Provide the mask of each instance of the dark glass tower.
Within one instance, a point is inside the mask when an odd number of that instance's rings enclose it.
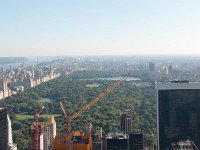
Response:
[[[157,110],[157,140],[158,150],[166,150],[171,149],[171,144],[184,140],[189,140],[193,141],[196,146],[200,147],[200,82],[185,82],[177,81],[175,82],[160,82],[156,83],[156,88]]]
[[[0,107],[0,150],[5,150],[7,149],[8,141],[8,128],[7,113],[7,108],[5,107]]]
[[[132,132],[132,116],[130,110],[128,110],[124,111],[124,112],[120,114],[120,131],[127,133]]]

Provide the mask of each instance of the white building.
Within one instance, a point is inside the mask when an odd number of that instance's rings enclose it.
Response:
[[[52,150],[53,146],[53,141],[56,135],[56,123],[54,119],[54,116],[51,116],[45,124],[44,131],[44,150]]]
[[[17,145],[13,143],[12,134],[11,120],[10,119],[8,115],[7,114],[8,128],[8,150],[17,150]]]

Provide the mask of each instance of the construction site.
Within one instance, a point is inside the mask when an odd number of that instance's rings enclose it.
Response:
[[[74,113],[71,115],[68,114],[63,105],[61,101],[59,101],[59,106],[62,112],[63,119],[63,123],[65,127],[64,133],[60,135],[56,135],[56,129],[54,117],[50,117],[46,123],[44,122],[40,122],[38,121],[40,113],[44,110],[44,107],[43,107],[35,112],[34,120],[30,128],[31,144],[30,149],[33,150],[87,150],[91,150],[93,149],[92,145],[93,141],[91,133],[92,127],[91,123],[88,123],[85,127],[85,131],[72,131],[72,126],[77,126],[72,122],[76,119],[83,113],[91,107],[101,100],[124,82],[128,77],[127,76],[115,82],[98,95],[90,102],[84,106],[78,111]],[[100,136],[98,137],[98,133],[102,135],[102,129],[100,129],[101,133],[99,131],[99,127],[97,130],[97,134],[94,135],[98,138],[93,140],[98,144],[98,140],[100,141],[102,140]],[[99,148],[94,148],[101,150],[103,146],[99,146]]]

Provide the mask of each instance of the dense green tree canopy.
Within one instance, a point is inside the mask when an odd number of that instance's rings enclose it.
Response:
[[[12,120],[14,142],[17,143],[20,150],[27,149],[30,143],[29,130],[30,125],[33,119],[18,120],[16,116],[18,114],[26,114],[34,116],[34,110],[41,108],[42,105],[45,105],[45,113],[50,114],[57,114],[61,112],[57,102],[62,100],[66,111],[70,114],[72,114],[84,106],[115,81],[107,80],[99,80],[100,77],[108,77],[121,76],[121,73],[115,72],[79,71],[81,72],[75,72],[67,76],[63,76],[54,80],[44,83],[43,83],[36,87],[17,94],[7,98],[0,102],[7,106]],[[91,122],[95,126],[99,126],[103,128],[104,133],[107,133],[119,130],[119,117],[121,112],[127,109],[131,110],[133,118],[133,128],[134,132],[143,132],[145,136],[145,144],[149,145],[153,143],[155,132],[155,120],[156,116],[155,112],[154,87],[147,75],[138,73],[137,76],[144,80],[149,82],[151,86],[136,86],[135,81],[126,81],[111,93],[89,109],[76,119],[74,122],[73,130],[83,130],[86,123]],[[52,100],[52,102],[41,102],[39,98],[48,98]],[[62,124],[58,123],[58,127],[62,128]],[[91,86],[95,84],[95,86]]]

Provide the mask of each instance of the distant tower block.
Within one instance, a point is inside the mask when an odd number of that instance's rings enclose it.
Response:
[[[85,135],[86,137],[90,135],[91,135],[92,125],[93,124],[89,123],[85,126]]]
[[[155,71],[155,64],[153,62],[149,62],[149,70],[151,71]]]
[[[0,80],[0,91],[4,91],[8,89],[7,84],[8,84],[7,80],[3,78],[3,79]]]
[[[127,133],[132,132],[132,118],[130,110],[128,110],[124,111],[124,112],[120,114],[120,131]]]

